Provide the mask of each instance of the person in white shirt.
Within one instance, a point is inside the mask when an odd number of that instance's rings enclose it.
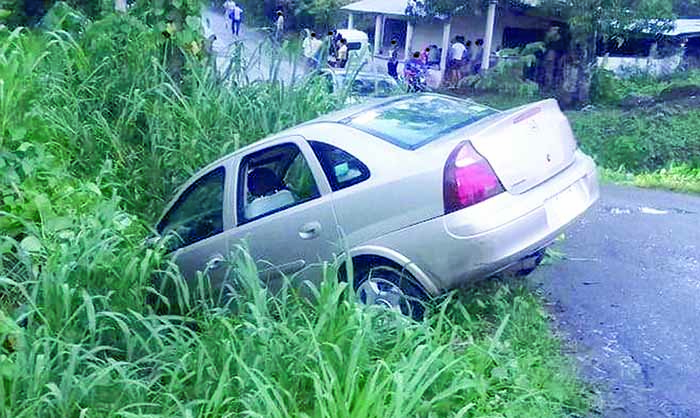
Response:
[[[340,45],[336,53],[336,66],[339,68],[345,68],[348,60],[348,50],[347,41],[344,37],[340,41]]]
[[[304,56],[307,61],[307,65],[311,68],[316,68],[318,64],[319,60],[319,53],[322,45],[322,41],[318,38],[316,32],[311,32],[304,40],[302,44],[303,52]]]
[[[282,39],[282,38],[284,30],[284,17],[282,11],[278,11],[277,14],[276,27],[275,34],[275,38],[279,43]]]
[[[450,59],[448,65],[449,70],[451,75],[450,79],[454,81],[458,81],[460,76],[460,71],[462,66],[465,53],[467,49],[465,45],[461,41],[460,37],[456,37],[453,42],[451,46],[449,51]]]
[[[241,22],[242,20],[243,11],[234,1],[228,0],[224,3],[225,12],[227,18],[231,19],[231,29],[233,35],[238,36],[240,31]]]

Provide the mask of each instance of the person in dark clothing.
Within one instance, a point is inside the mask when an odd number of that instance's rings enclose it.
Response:
[[[387,63],[387,67],[388,75],[394,78],[394,79],[398,79],[398,73],[397,69],[399,60],[398,59],[398,43],[396,39],[391,39],[391,47],[389,53],[389,59]]]
[[[482,62],[484,53],[484,43],[483,39],[477,39],[475,42],[476,47],[476,51],[473,57],[472,63],[472,70],[473,74],[479,74],[481,71]]]
[[[410,60],[406,62],[404,72],[404,77],[411,91],[423,91],[425,88],[424,83],[424,79],[426,68],[421,56],[421,52],[415,52]]]

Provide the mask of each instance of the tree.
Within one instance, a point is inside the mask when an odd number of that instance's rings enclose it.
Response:
[[[541,0],[537,7],[533,8],[519,0],[500,0],[500,7],[529,8],[529,13],[559,20],[565,23],[565,31],[570,44],[566,48],[566,66],[563,70],[570,78],[567,88],[570,100],[574,102],[586,101],[588,97],[588,89],[596,60],[596,46],[599,39],[607,40],[612,38],[623,39],[635,31],[659,33],[670,27],[671,20],[675,18],[674,10],[693,10],[688,4],[700,6],[700,0]],[[409,4],[410,14],[419,16],[452,15],[469,13],[479,7],[484,7],[484,0],[411,0]]]
[[[294,13],[300,23],[303,22],[310,26],[325,28],[332,27],[338,20],[340,16],[340,8],[353,0],[298,0],[294,8]]]

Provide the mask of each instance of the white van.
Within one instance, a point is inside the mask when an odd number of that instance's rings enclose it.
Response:
[[[348,54],[348,65],[353,66],[360,65],[358,66],[363,66],[370,60],[371,54],[368,39],[368,34],[362,31],[351,29],[338,29],[337,31],[340,36],[347,40]]]

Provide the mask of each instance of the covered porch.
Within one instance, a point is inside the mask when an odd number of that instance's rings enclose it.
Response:
[[[454,19],[446,17],[437,17],[427,18],[414,25],[407,13],[407,9],[412,0],[361,0],[341,8],[348,13],[348,28],[354,28],[355,15],[369,15],[374,17],[374,33],[373,56],[380,60],[387,59],[389,51],[391,39],[396,39],[401,48],[400,60],[406,61],[414,51],[420,50],[431,45],[437,46],[440,52],[438,66],[431,68],[432,77],[438,84],[443,80],[447,64],[447,58],[452,39],[458,34],[464,34],[453,29]],[[485,16],[478,15],[466,18],[470,22],[460,22],[478,33],[480,38],[484,40],[484,51],[493,51],[493,39],[497,0],[490,0],[488,9]],[[481,65],[481,69],[488,69],[490,62],[490,53],[484,53]]]

